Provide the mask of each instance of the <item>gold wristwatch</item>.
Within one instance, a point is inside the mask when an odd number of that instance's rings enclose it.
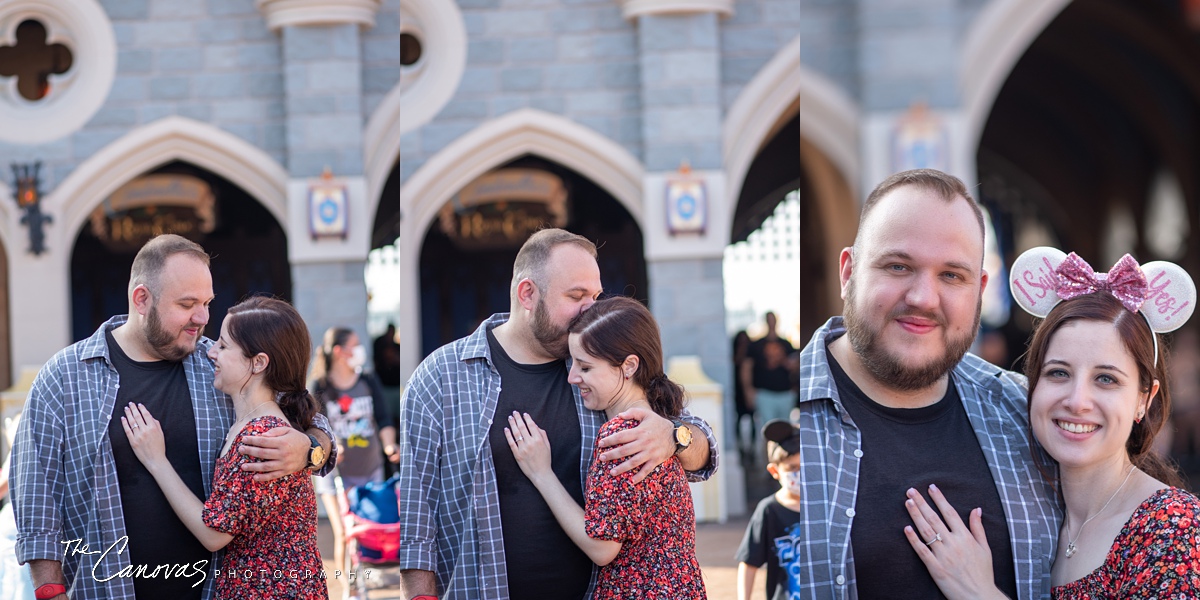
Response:
[[[674,427],[673,435],[676,446],[675,451],[676,455],[691,445],[693,435],[689,427],[680,420],[671,420]]]
[[[308,434],[311,444],[308,459],[308,468],[315,470],[321,468],[325,461],[326,457],[325,451],[315,436]]]

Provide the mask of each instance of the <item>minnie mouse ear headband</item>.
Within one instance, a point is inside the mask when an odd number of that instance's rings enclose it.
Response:
[[[1129,311],[1141,313],[1154,333],[1166,333],[1179,328],[1190,318],[1196,306],[1197,291],[1192,279],[1178,264],[1162,261],[1154,261],[1141,266],[1127,253],[1106,273],[1097,273],[1084,261],[1074,253],[1068,255],[1057,249],[1049,247],[1036,247],[1025,252],[1017,258],[1010,272],[1010,289],[1013,297],[1025,311],[1042,319],[1061,301],[1092,293],[1112,293]],[[1154,365],[1158,366],[1158,337],[1154,336]]]

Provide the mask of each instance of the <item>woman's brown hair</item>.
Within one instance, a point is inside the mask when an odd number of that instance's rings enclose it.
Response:
[[[351,335],[355,333],[351,328],[336,326],[330,328],[324,333],[322,345],[316,349],[308,379],[322,386],[326,384],[325,380],[332,366],[333,354],[334,347],[345,347]]]
[[[1036,328],[1030,343],[1025,363],[1025,373],[1028,379],[1027,407],[1031,406],[1033,394],[1041,375],[1046,352],[1054,334],[1066,324],[1076,321],[1094,321],[1112,324],[1117,331],[1124,347],[1137,364],[1139,391],[1149,393],[1156,378],[1161,385],[1140,423],[1135,423],[1126,444],[1126,450],[1133,464],[1151,476],[1169,485],[1180,486],[1182,482],[1176,468],[1152,450],[1154,439],[1163,428],[1170,413],[1171,401],[1167,373],[1168,354],[1164,344],[1159,343],[1158,364],[1154,364],[1155,334],[1143,316],[1128,310],[1112,294],[1101,292],[1084,295],[1059,303]],[[1048,472],[1044,465],[1039,465],[1044,474]]]
[[[301,431],[309,429],[320,406],[307,390],[306,382],[309,360],[310,336],[306,325],[295,308],[285,301],[265,296],[255,296],[241,302],[228,310],[226,320],[229,335],[236,344],[242,348],[246,357],[250,358],[261,352],[270,357],[264,375],[264,384],[276,394],[276,401],[293,427]]]
[[[619,367],[630,355],[637,356],[641,363],[631,379],[644,390],[653,411],[666,418],[679,416],[684,404],[684,392],[682,387],[669,379],[663,371],[663,357],[659,327],[648,309],[636,300],[626,297],[611,297],[596,302],[572,321],[568,332],[579,335],[579,340],[585,352]]]

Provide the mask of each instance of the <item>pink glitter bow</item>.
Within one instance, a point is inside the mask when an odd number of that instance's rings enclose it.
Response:
[[[1130,312],[1137,312],[1143,304],[1149,285],[1136,260],[1128,254],[1124,255],[1107,274],[1094,272],[1090,266],[1072,251],[1055,270],[1059,280],[1056,292],[1061,299],[1066,300],[1100,291],[1108,291],[1122,303]]]

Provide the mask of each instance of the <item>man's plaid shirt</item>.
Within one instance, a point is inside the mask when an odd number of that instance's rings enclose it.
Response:
[[[38,373],[25,404],[13,448],[12,469],[13,504],[18,532],[16,551],[18,561],[60,560],[72,600],[113,600],[134,598],[133,578],[116,574],[129,565],[128,555],[117,542],[126,534],[116,467],[107,427],[114,411],[119,383],[104,333],[127,322],[123,314],[107,321],[91,336],[57,353]],[[196,422],[200,464],[205,496],[211,493],[211,482],[217,457],[235,417],[230,398],[213,387],[213,367],[206,355],[213,341],[202,336],[194,352],[183,360]],[[221,552],[212,554],[204,582],[203,598],[212,598],[215,569]],[[326,418],[318,413],[313,424],[334,439]],[[337,451],[335,444],[322,472],[332,471]],[[65,553],[70,540],[82,540],[72,547],[96,554]],[[110,553],[99,554],[116,545]]]
[[[803,598],[857,598],[856,580],[871,574],[855,574],[850,535],[858,486],[861,434],[843,407],[827,361],[826,344],[846,333],[842,318],[836,316],[819,329],[801,353],[800,382],[801,474],[801,544],[797,549]],[[967,354],[954,370],[953,381],[973,427],[1001,498],[1012,544],[1019,600],[1049,598],[1051,561],[1054,555],[1062,516],[1055,489],[1042,476],[1031,459],[1024,378]]]
[[[442,600],[507,600],[509,596],[496,476],[488,437],[501,389],[501,379],[493,364],[486,332],[508,320],[508,314],[497,314],[484,321],[473,334],[438,349],[420,364],[410,379],[401,401],[400,451],[400,513],[401,519],[400,568],[436,572]],[[580,475],[584,488],[596,437],[605,420],[604,413],[585,409],[579,390],[572,385],[581,428],[582,444]],[[711,449],[711,461],[702,471],[687,473],[691,481],[705,481],[718,467],[718,445],[707,423],[685,412],[682,419],[703,429]],[[597,574],[594,567],[588,597],[593,593]]]

